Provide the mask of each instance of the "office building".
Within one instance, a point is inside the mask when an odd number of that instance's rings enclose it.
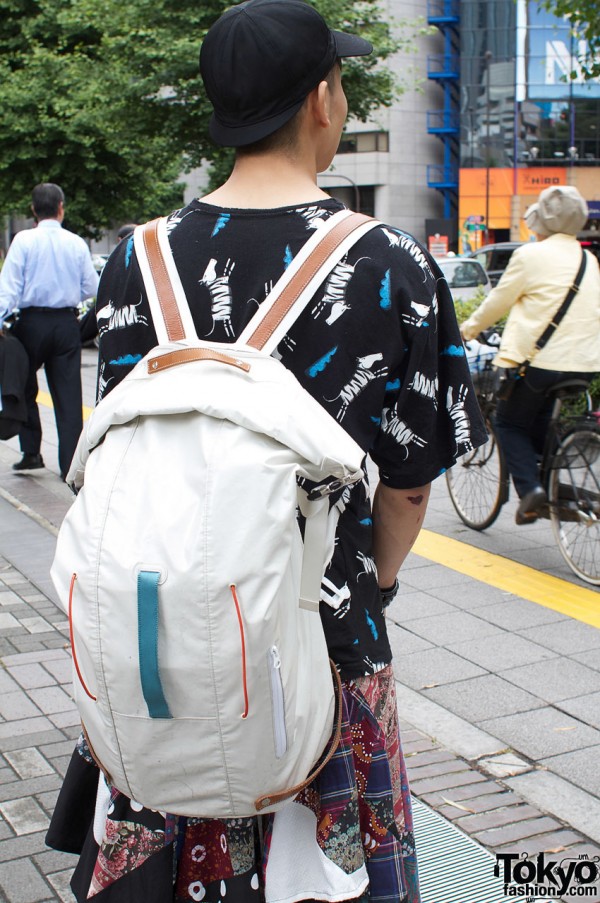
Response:
[[[600,236],[600,79],[585,82],[579,60],[587,47],[571,33],[568,22],[542,9],[535,0],[430,0],[414,4],[388,0],[390,20],[411,19],[424,14],[437,33],[418,42],[413,64],[422,81],[420,90],[408,90],[390,110],[380,111],[369,125],[350,125],[332,170],[356,182],[366,211],[414,233],[422,241],[441,233],[454,251],[465,251],[488,241],[527,240],[531,237],[522,220],[522,214],[543,188],[554,185],[574,184],[587,200],[591,216],[586,228],[590,236]],[[411,60],[401,53],[388,63],[402,76]],[[357,200],[349,185],[341,193],[350,205]]]

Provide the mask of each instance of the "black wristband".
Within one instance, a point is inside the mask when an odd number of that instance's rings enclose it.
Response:
[[[384,609],[389,606],[395,597],[398,591],[399,587],[399,582],[397,578],[391,587],[385,588],[380,588],[380,592],[382,599],[382,606]]]

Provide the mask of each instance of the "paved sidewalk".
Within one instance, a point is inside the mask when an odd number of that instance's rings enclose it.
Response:
[[[492,852],[526,853],[531,857],[543,850],[557,859],[600,855],[600,630],[412,554],[402,572],[402,593],[389,610],[389,627],[395,658],[404,746],[413,794]],[[16,443],[0,443],[0,830],[0,902],[31,903],[74,900],[67,886],[75,857],[46,850],[43,836],[79,726],[70,695],[70,660],[67,625],[49,579],[56,529],[71,502],[71,494],[53,471],[55,433],[50,412],[44,412],[46,470],[23,476],[10,471],[18,455]],[[463,534],[449,510],[443,485],[437,481],[426,525],[442,534],[478,543],[528,564],[538,560],[540,567],[565,579],[543,528],[531,527],[525,536],[513,528],[509,511],[502,515],[498,526],[481,537]],[[446,903],[443,897],[429,896],[427,903]],[[90,367],[83,381],[92,382]]]
[[[43,836],[78,730],[78,720],[70,695],[71,668],[66,618],[52,600],[55,596],[47,578],[55,538],[39,509],[37,520],[0,498],[0,650],[1,658],[0,747],[4,760],[0,778],[0,899],[13,903],[73,901],[68,886],[74,857],[46,850]],[[405,684],[398,683],[399,707],[403,717],[403,740],[413,793],[492,852],[527,852],[531,858],[540,850],[560,852],[561,856],[600,855],[599,836],[594,843],[586,831],[597,819],[592,796],[565,782],[557,787],[550,772],[537,770],[536,763],[510,752],[504,743],[466,722]],[[421,677],[413,671],[416,661],[427,650],[416,651],[401,653],[397,666],[400,677],[418,684],[430,670],[425,658]],[[548,801],[562,792],[573,817],[557,817]],[[406,572],[411,581],[432,567],[415,556]],[[526,781],[543,776],[541,799],[532,802]],[[48,502],[46,513],[55,517],[56,494],[47,489],[39,498]],[[391,620],[390,631],[395,645],[406,643],[400,627]],[[29,504],[36,490],[29,484]],[[42,484],[48,475],[34,479]],[[0,462],[0,487],[4,479]],[[70,503],[65,493],[62,504]]]

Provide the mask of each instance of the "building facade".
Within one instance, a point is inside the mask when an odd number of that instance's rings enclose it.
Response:
[[[391,107],[378,110],[368,124],[349,120],[340,148],[329,171],[319,177],[319,185],[348,204],[415,235],[420,241],[426,241],[428,224],[435,233],[445,215],[456,215],[456,211],[445,210],[445,194],[430,185],[432,170],[443,172],[445,153],[444,143],[430,127],[431,111],[442,111],[444,106],[444,89],[438,80],[427,78],[432,61],[443,55],[444,39],[439,30],[432,28],[430,34],[420,35],[411,41],[413,52],[401,51],[385,62],[394,71],[404,90]],[[400,34],[411,35],[427,24],[428,6],[423,0],[385,0],[382,5],[388,19]]]
[[[589,203],[590,217],[586,229],[590,237],[600,239],[600,79],[585,82],[578,59],[586,48],[571,32],[568,22],[540,8],[537,0],[431,0],[416,2],[387,1],[390,21],[425,19],[436,31],[416,43],[416,54],[412,59],[401,53],[387,62],[401,78],[412,63],[416,80],[391,109],[380,111],[369,124],[350,123],[330,173],[319,181],[348,203],[361,209],[408,231],[433,246],[464,252],[492,241],[527,240],[531,237],[521,216],[543,188],[553,185],[575,184]],[[436,243],[436,234],[445,240]]]
[[[528,240],[530,236],[521,216],[543,188],[554,185],[575,185],[591,207],[588,232],[595,233],[600,225],[600,79],[585,82],[578,59],[586,47],[572,34],[567,21],[555,17],[530,0],[460,0],[461,53],[459,207],[458,224],[461,252],[487,241]]]

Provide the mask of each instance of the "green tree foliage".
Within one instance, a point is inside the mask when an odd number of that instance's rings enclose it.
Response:
[[[84,235],[96,235],[116,221],[141,221],[181,203],[181,186],[177,184],[178,174],[199,164],[202,159],[215,160],[219,153],[208,137],[209,106],[198,73],[198,50],[205,31],[229,4],[228,0],[93,0],[0,0],[0,213],[28,210],[31,189],[38,181],[55,181],[65,189],[70,227]],[[333,26],[359,32],[374,43],[377,58],[350,61],[343,71],[351,113],[364,120],[375,107],[392,103],[394,84],[390,71],[378,64],[398,48],[376,0],[316,0],[315,4]]]
[[[600,77],[600,3],[596,0],[577,0],[576,5],[570,0],[539,0],[539,5],[559,17],[564,17],[568,18],[575,35],[587,41],[587,54],[580,61],[585,78],[590,79]]]

